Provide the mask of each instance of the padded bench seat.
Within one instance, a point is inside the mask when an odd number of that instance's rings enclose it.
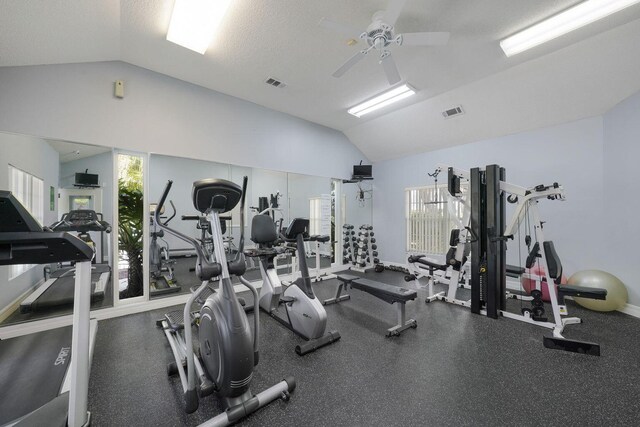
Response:
[[[511,277],[518,278],[526,272],[525,268],[523,267],[516,266],[507,264],[506,267],[506,274]]]
[[[401,302],[402,303],[416,299],[418,291],[399,287],[383,283],[362,278],[358,278],[358,279],[350,281],[350,285],[354,288],[371,294],[390,303]]]
[[[363,278],[358,276],[345,274],[340,274],[336,276],[340,283],[337,290],[335,297],[324,301],[322,305],[327,305],[340,302],[347,299],[350,299],[350,295],[346,294],[342,295],[342,289],[347,290],[349,286],[353,288],[370,294],[390,304],[398,303],[398,324],[387,330],[386,336],[396,336],[401,334],[405,329],[418,327],[415,319],[405,319],[405,306],[406,302],[417,298],[417,291],[399,287]]]
[[[425,266],[431,269],[443,271],[447,270],[449,266],[448,264],[441,264],[430,260],[424,257],[424,255],[417,255],[415,256],[411,256],[407,259],[409,263],[417,263]]]

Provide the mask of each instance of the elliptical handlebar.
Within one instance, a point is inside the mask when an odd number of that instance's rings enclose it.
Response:
[[[238,260],[242,256],[244,247],[244,239],[245,241],[244,232],[244,225],[245,227],[244,220],[245,222],[244,213],[245,201],[246,197],[246,193],[248,182],[248,176],[245,175],[243,179],[242,190],[241,202],[240,207],[240,238],[238,250],[235,259]]]
[[[160,200],[158,203],[154,212],[154,218],[158,224],[159,223],[160,223],[159,219],[160,219],[159,211],[161,211],[164,205],[166,199],[170,191],[173,184],[173,180],[168,180]]]
[[[173,212],[173,214],[163,223],[166,225],[176,216],[177,212],[174,204],[172,200],[169,200],[169,202],[172,208]]]

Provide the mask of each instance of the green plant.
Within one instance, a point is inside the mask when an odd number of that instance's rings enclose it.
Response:
[[[121,168],[119,172],[118,191],[118,219],[119,231],[118,238],[119,250],[126,253],[128,261],[128,288],[121,293],[121,299],[143,295],[143,216],[144,212],[143,197],[142,164],[142,158],[127,156],[121,163]]]

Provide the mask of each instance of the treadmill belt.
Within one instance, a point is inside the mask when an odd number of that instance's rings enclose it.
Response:
[[[60,277],[41,295],[27,307],[21,307],[21,312],[31,312],[44,311],[51,308],[67,305],[73,305],[75,284],[75,278],[72,273],[66,276]],[[102,273],[92,271],[91,279],[92,283],[91,298],[91,303],[104,299],[104,292],[96,293],[95,291],[96,283],[99,279]]]
[[[73,275],[75,274],[71,270],[75,271],[75,267],[68,268],[63,268],[52,272],[50,275],[51,278],[57,278],[62,276]],[[111,271],[111,267],[107,264],[92,264],[92,270],[91,268],[92,275],[95,273],[102,273]]]
[[[45,404],[56,397],[60,390],[70,359],[72,336],[72,328],[71,326],[0,341],[0,388],[3,392],[0,401],[0,425],[25,415]]]

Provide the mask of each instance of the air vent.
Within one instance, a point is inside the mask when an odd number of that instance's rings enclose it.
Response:
[[[267,84],[278,88],[282,88],[286,86],[287,85],[283,82],[275,78],[271,77],[270,77],[264,82]]]
[[[464,112],[461,107],[462,106],[457,106],[455,107],[447,110],[443,112],[442,113],[443,117],[445,118],[449,118],[460,115],[464,114]]]

